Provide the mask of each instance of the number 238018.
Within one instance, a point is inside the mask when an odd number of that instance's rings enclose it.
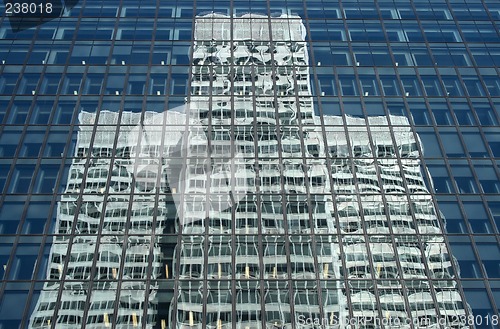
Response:
[[[53,6],[51,2],[41,3],[21,3],[15,2],[17,3],[6,3],[6,14],[51,14],[53,10]]]

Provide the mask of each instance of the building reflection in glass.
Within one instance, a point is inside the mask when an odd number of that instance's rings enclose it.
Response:
[[[189,171],[184,188],[184,220],[177,229],[183,240],[177,247],[174,260],[178,293],[172,303],[172,328],[232,328],[235,322],[237,328],[311,328],[318,322],[325,328],[345,328],[350,320],[367,327],[380,327],[382,318],[392,327],[410,328],[408,319],[429,327],[438,327],[438,320],[451,322],[468,309],[456,287],[456,263],[448,251],[433,200],[425,181],[419,159],[418,140],[405,117],[318,117],[314,115],[309,78],[307,43],[301,19],[295,16],[270,17],[249,14],[238,18],[210,14],[196,19],[189,115],[207,128],[192,140],[207,140],[208,147],[197,145],[187,149],[187,159],[202,154],[207,161],[188,162]],[[230,186],[238,193],[238,201],[231,204],[226,198]],[[220,162],[232,162],[233,171],[226,171]],[[232,205],[226,209],[216,202]],[[228,160],[238,152],[238,160]]]
[[[315,116],[313,105],[305,29],[299,16],[270,17],[250,14],[235,18],[213,14],[197,17],[191,67],[191,93],[182,113],[170,111],[162,113],[81,113],[76,155],[71,167],[67,187],[58,207],[57,238],[52,249],[47,281],[31,320],[32,328],[73,328],[84,323],[86,328],[116,327],[173,328],[313,328],[317,322],[325,328],[347,328],[352,321],[364,328],[392,327],[410,328],[408,319],[429,328],[439,328],[438,320],[450,322],[470,312],[456,283],[458,265],[448,250],[432,195],[429,191],[419,159],[419,141],[405,117],[381,117]],[[164,253],[162,237],[167,222],[174,222],[179,241],[172,255]],[[162,280],[172,277],[176,279],[169,314],[157,305],[169,305],[157,296]],[[168,211],[172,201],[177,211]],[[169,257],[173,258],[172,268],[167,265]]]

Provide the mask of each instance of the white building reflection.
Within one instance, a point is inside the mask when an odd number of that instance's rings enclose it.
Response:
[[[440,319],[450,327],[462,327],[452,322],[469,310],[456,285],[457,265],[446,244],[442,227],[419,158],[418,139],[404,116],[358,118],[314,115],[305,29],[299,16],[270,17],[250,14],[235,18],[211,13],[196,19],[191,91],[184,113],[81,113],[76,155],[72,163],[66,191],[59,202],[55,242],[52,248],[46,282],[29,325],[33,328],[74,328],[86,324],[86,328],[210,328],[214,329],[303,328],[346,328],[355,319],[355,328],[410,328],[408,320],[420,322],[417,327],[438,328]],[[176,280],[167,320],[158,316],[158,282],[172,277]],[[167,221],[174,221],[178,240],[170,270],[160,242]],[[173,198],[178,212],[168,212],[167,197]]]
[[[419,321],[422,327],[437,328],[439,320],[451,322],[468,308],[456,289],[453,259],[447,251],[434,203],[423,176],[416,139],[406,118],[393,116],[364,118],[314,116],[309,79],[307,45],[301,19],[294,16],[273,17],[246,15],[236,19],[211,13],[196,19],[190,115],[212,129],[191,139],[204,141],[191,147],[190,154],[207,154],[207,162],[191,162],[189,172],[198,173],[186,178],[185,218],[199,218],[204,213],[207,219],[184,221],[178,228],[183,241],[177,248],[175,263],[179,294],[172,302],[172,325],[178,328],[233,328],[233,323],[239,328],[314,328],[314,321],[319,321],[323,328],[345,328],[349,319],[356,319],[358,327],[371,328],[380,327],[383,318],[390,327],[409,328],[408,320]],[[227,157],[231,144],[239,153],[237,172],[219,181],[216,157]],[[227,209],[213,210],[214,195],[225,194],[234,183],[239,194],[246,194]]]
[[[166,163],[155,166],[145,165],[151,160],[151,156],[142,154],[144,149],[134,136],[133,131],[141,120],[140,114],[103,112],[97,113],[81,113],[79,119],[80,125],[74,158],[71,165],[66,189],[59,202],[56,226],[56,237],[51,249],[46,282],[30,321],[30,328],[75,328],[83,325],[87,328],[101,328],[114,326],[118,328],[153,328],[157,320],[157,279],[165,275],[163,255],[159,245],[160,236],[163,232],[167,215],[166,197],[167,187],[165,174],[167,167]],[[164,143],[162,153],[169,154],[176,144]]]

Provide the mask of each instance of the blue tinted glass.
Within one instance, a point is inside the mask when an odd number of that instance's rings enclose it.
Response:
[[[29,29],[25,19],[18,32],[12,16],[5,14],[0,23],[0,280],[0,328],[62,327],[219,328],[301,327],[300,315],[325,323],[344,313],[367,319],[381,314],[389,319],[415,317],[415,307],[431,320],[473,314],[476,328],[496,328],[500,298],[499,235],[500,155],[500,4],[494,0],[369,0],[169,1],[123,0],[112,2],[65,0],[62,16]],[[218,166],[229,154],[245,164],[231,178]],[[186,113],[199,131],[190,131],[172,152],[169,144],[184,127]],[[160,138],[164,124],[156,115],[168,110],[174,125]],[[173,182],[177,170],[187,173],[190,181]],[[93,294],[80,294],[90,282]],[[218,209],[229,194],[228,209]]]

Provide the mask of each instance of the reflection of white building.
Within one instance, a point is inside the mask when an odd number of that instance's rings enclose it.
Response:
[[[210,14],[196,19],[189,115],[206,128],[190,131],[188,156],[203,155],[206,159],[189,160],[184,189],[183,220],[178,227],[183,243],[177,246],[175,264],[179,293],[172,301],[171,323],[173,328],[230,328],[234,322],[237,328],[313,328],[316,320],[325,328],[342,328],[347,325],[340,320],[350,317],[374,329],[388,323],[390,328],[410,328],[406,320],[417,319],[426,327],[435,328],[439,317],[447,318],[464,313],[467,308],[455,288],[452,259],[447,250],[432,198],[422,174],[416,139],[406,118],[393,116],[363,118],[314,116],[309,79],[307,46],[302,21],[296,16],[269,17],[248,14],[238,18]],[[206,287],[187,282],[208,278]]]
[[[196,18],[189,115],[192,120],[201,122],[205,129],[191,130],[187,138],[187,164],[184,187],[183,219],[178,228],[184,242],[177,246],[174,262],[180,292],[172,301],[172,328],[232,328],[232,320],[240,328],[291,328],[301,314],[309,318],[327,317],[338,318],[345,305],[340,284],[334,281],[320,288],[315,280],[340,279],[338,251],[331,236],[319,237],[313,241],[310,234],[334,232],[333,205],[327,168],[319,156],[321,139],[314,130],[313,108],[309,81],[308,56],[304,27],[297,16],[272,17],[270,30],[268,16],[247,15],[237,19],[213,14]],[[187,281],[207,278],[206,314],[203,318],[198,285],[187,285]],[[235,281],[236,296],[232,295],[230,279]],[[259,279],[264,279],[267,285],[261,289]],[[294,280],[295,288],[288,287],[288,280]],[[320,290],[322,299],[317,299]]]
[[[76,154],[70,169],[66,192],[59,202],[55,242],[51,250],[46,282],[29,324],[33,328],[75,328],[85,323],[87,328],[187,328],[237,329],[316,328],[347,328],[346,319],[356,319],[359,328],[409,328],[405,320],[419,321],[420,327],[437,328],[440,317],[450,322],[469,309],[456,288],[456,262],[446,246],[433,200],[422,173],[416,137],[405,117],[315,117],[309,76],[307,43],[303,24],[298,16],[272,17],[247,14],[237,19],[211,13],[197,18],[193,51],[191,94],[184,113],[173,112],[136,114],[103,112],[81,114]],[[168,322],[158,319],[158,280],[169,276],[159,239],[168,220],[176,221],[176,232],[181,236],[173,256],[172,274],[176,284]],[[166,201],[170,193],[177,207],[177,214],[169,213]]]
[[[87,328],[104,328],[116,323],[116,328],[152,328],[156,322],[157,304],[155,283],[146,284],[147,280],[157,280],[164,272],[163,258],[158,242],[160,237],[153,235],[163,233],[167,212],[165,194],[155,194],[157,190],[166,192],[165,173],[167,165],[152,165],[148,162],[161,158],[150,154],[156,152],[167,155],[175,145],[163,143],[161,152],[154,144],[136,141],[138,134],[134,132],[141,119],[140,114],[126,113],[121,114],[104,111],[98,114],[80,113],[80,127],[75,156],[71,165],[66,190],[59,201],[56,228],[57,237],[51,249],[46,282],[30,321],[30,328],[76,328],[85,323]],[[181,115],[172,114],[172,121],[183,119]],[[147,144],[148,154],[144,154],[143,144]],[[117,134],[117,125],[121,117],[120,130]]]
[[[467,307],[457,289],[453,267],[457,265],[444,242],[443,230],[440,226],[433,200],[424,180],[416,141],[406,118],[392,116],[388,118],[382,117],[356,118],[324,117],[328,149],[332,159],[332,192],[338,196],[334,205],[340,233],[343,237],[343,250],[346,268],[339,270],[347,275],[352,294],[348,298],[353,306],[355,318],[370,320],[374,318],[383,319],[394,328],[408,328],[400,324],[406,319],[418,320],[422,327],[437,328],[439,317],[449,322],[455,317],[466,314]],[[450,326],[460,327],[460,325],[450,323]],[[444,303],[445,298],[451,303]]]

